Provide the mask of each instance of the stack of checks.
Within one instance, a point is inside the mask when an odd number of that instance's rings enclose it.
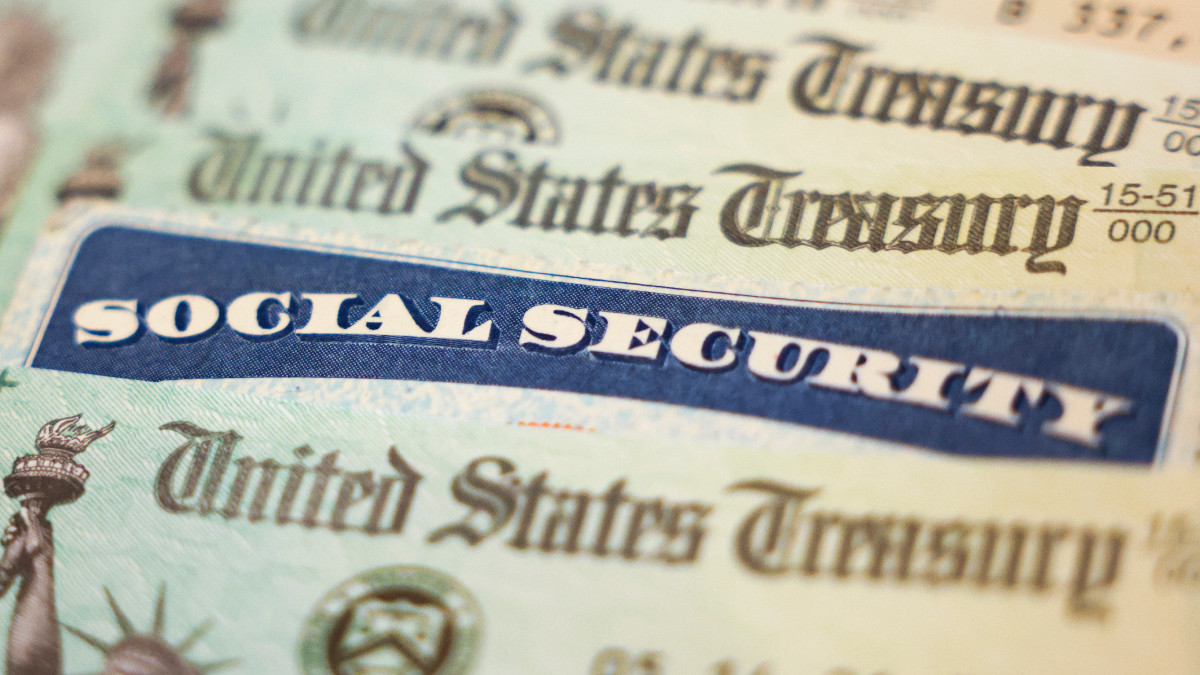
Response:
[[[1200,673],[1200,356],[1200,5],[1182,0],[1101,3],[1069,0],[610,0],[591,5],[551,0],[124,0],[0,2],[0,449],[9,519],[0,566],[0,625],[9,675],[264,673],[360,675],[945,675]]]

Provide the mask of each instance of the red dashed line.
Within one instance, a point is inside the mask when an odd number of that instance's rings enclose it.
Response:
[[[519,421],[514,424],[523,427],[559,429],[577,431],[582,431],[590,433],[595,433],[595,428],[556,422],[540,421]],[[515,423],[511,421],[507,425],[512,425]]]

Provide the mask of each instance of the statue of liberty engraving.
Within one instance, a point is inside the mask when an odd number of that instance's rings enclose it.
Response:
[[[5,494],[20,501],[20,509],[12,518],[3,536],[4,553],[0,561],[0,597],[18,580],[17,596],[8,635],[6,666],[7,675],[62,675],[62,646],[55,598],[53,529],[46,517],[52,507],[73,502],[83,496],[89,471],[75,459],[95,441],[109,434],[115,427],[115,422],[95,431],[80,423],[80,414],[48,422],[36,436],[36,454],[17,457],[10,474],[3,480]],[[106,596],[122,635],[113,644],[67,625],[65,629],[105,654],[102,675],[201,675],[232,664],[228,661],[200,666],[187,660],[183,654],[208,628],[203,626],[176,646],[163,638],[165,598],[160,588],[150,633],[138,632],[106,588]]]
[[[39,139],[35,117],[36,108],[48,89],[58,57],[59,39],[50,23],[36,13],[24,7],[13,8],[6,3],[0,16],[0,219],[7,216],[7,209],[18,188],[25,171],[33,159]]]
[[[191,82],[196,66],[198,41],[202,35],[220,26],[225,20],[225,0],[184,0],[171,17],[173,41],[169,50],[164,54],[154,75],[149,94],[151,105],[160,108],[165,117],[179,117],[186,113]]]

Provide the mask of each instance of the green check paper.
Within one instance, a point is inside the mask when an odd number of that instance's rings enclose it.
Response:
[[[146,0],[0,0],[0,634],[2,675],[262,675],[1141,675],[1200,673],[1200,296],[1200,3],[1195,0]]]
[[[206,391],[11,368],[0,379],[0,427],[12,513],[0,575],[6,590],[7,673],[83,672],[128,673],[527,673],[596,675],[621,673],[732,674],[1194,672],[1200,660],[1195,641],[1200,481],[1190,474],[946,459],[914,454],[850,452],[854,438],[813,432],[810,442],[784,452],[612,437],[576,431],[499,428],[254,399]]]

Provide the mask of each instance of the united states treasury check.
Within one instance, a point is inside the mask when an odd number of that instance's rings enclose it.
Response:
[[[144,380],[198,380],[262,394],[521,425],[562,426],[603,432],[725,438],[751,444],[790,445],[811,438],[812,429],[860,436],[864,445],[934,449],[959,454],[1141,463],[1192,462],[1197,446],[1196,361],[1187,347],[1200,318],[1192,297],[1155,295],[889,292],[744,282],[562,263],[311,233],[265,224],[116,209],[90,210],[43,236],[0,333],[0,357],[5,363]]]
[[[262,400],[194,389],[10,368],[0,389],[0,434],[5,439],[6,493],[22,504],[1,567],[13,610],[3,618],[10,675],[24,675],[22,664],[62,659],[69,673],[139,663],[142,673],[183,673],[224,661],[231,672],[316,674],[360,672],[607,674],[616,673],[801,675],[961,673],[1192,673],[1198,666],[1195,630],[1200,552],[1200,484],[1192,473],[952,459],[913,455],[835,452],[858,441],[838,436],[822,452],[805,443],[781,452],[658,439],[619,439],[574,431],[501,428]]]
[[[97,103],[66,87],[47,105],[46,146],[0,254],[0,296],[58,199],[114,196],[139,207],[215,210],[325,228],[647,268],[860,286],[973,289],[1195,291],[1190,252],[1199,245],[1200,102],[1194,67],[967,30],[934,21],[891,22],[834,12],[779,14],[769,8],[696,0],[655,3],[613,1],[602,6],[457,1],[439,5],[381,0],[298,0],[274,3],[209,3],[224,8],[195,36],[145,7],[132,8],[142,38],[121,46],[123,68],[73,80],[106,83]],[[186,66],[166,96],[150,97],[152,75],[171,64]],[[91,52],[81,51],[71,60],[77,74]]]

